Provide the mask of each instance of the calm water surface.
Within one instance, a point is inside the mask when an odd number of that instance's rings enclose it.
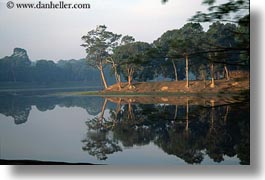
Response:
[[[108,98],[85,96],[11,95],[0,95],[0,159],[17,160],[29,159],[35,160],[69,162],[73,163],[122,164],[161,165],[204,164],[250,164],[250,137],[249,101],[232,103],[228,100],[219,101],[214,98],[202,98],[198,101],[190,97],[158,97],[122,98],[112,97]]]

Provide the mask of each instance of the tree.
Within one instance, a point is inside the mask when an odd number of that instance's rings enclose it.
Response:
[[[178,69],[179,60],[176,56],[175,49],[170,46],[171,42],[178,36],[179,36],[179,30],[175,29],[177,30],[170,30],[166,32],[159,38],[155,41],[154,40],[153,46],[155,47],[156,51],[157,52],[153,52],[153,56],[158,56],[159,60],[158,64],[156,65],[161,68],[158,70],[163,72],[164,76],[174,77],[175,81],[178,81],[179,75],[179,67]],[[171,68],[169,67],[170,65],[171,67]],[[172,73],[173,71],[173,75]]]
[[[207,75],[206,66],[207,65],[201,64],[199,67],[200,78],[203,80],[204,84],[204,88],[206,88],[206,79]]]
[[[210,26],[207,32],[207,49],[217,49],[229,47],[235,47],[236,45],[236,39],[235,33],[237,28],[235,24],[228,23],[226,24],[221,23],[218,21],[210,25]],[[223,52],[216,52],[214,53],[219,62],[224,62],[224,73],[225,71],[224,78],[225,76],[228,81],[230,79],[229,74],[229,70],[227,66],[226,62],[232,62],[239,57],[237,55],[235,59],[235,56],[238,52],[232,54],[225,51]],[[230,58],[230,60],[226,59]]]
[[[236,43],[233,45],[219,47],[213,46],[214,48],[207,49],[209,52],[213,52],[232,53],[240,55],[241,59],[240,57],[237,62],[230,62],[216,61],[217,63],[235,65],[245,66],[249,66],[250,45],[250,32],[249,34],[250,16],[249,12],[250,0],[229,0],[228,2],[221,4],[217,4],[216,0],[204,0],[202,4],[208,5],[208,13],[203,13],[199,11],[189,21],[202,22],[227,22],[232,23],[238,25],[236,29],[232,28],[229,33],[231,36],[231,33],[237,37]],[[227,26],[233,26],[231,23]]]
[[[96,126],[96,128],[92,129],[89,127],[90,125],[90,123],[98,123],[98,121],[97,119],[94,119],[87,121],[87,124],[89,128],[87,134],[86,133],[86,138],[82,140],[82,143],[85,145],[82,147],[83,151],[87,151],[89,155],[95,156],[98,160],[105,160],[109,157],[107,156],[116,152],[122,151],[122,150],[117,141],[110,137],[108,130],[104,129],[101,129]],[[92,121],[96,121],[97,122],[92,122]]]
[[[131,37],[133,36],[125,35],[127,36],[123,36],[121,40],[121,45],[124,45],[129,44],[135,42],[135,38]]]
[[[107,62],[111,64],[112,65],[112,69],[114,72],[115,77],[116,81],[116,82],[118,85],[119,90],[121,90],[121,62],[119,58],[117,57],[115,53],[111,56],[111,57],[107,59]],[[121,40],[120,46],[123,46],[134,42],[135,40],[132,36],[126,35],[127,36],[123,36]]]
[[[13,53],[11,56],[7,56],[1,59],[0,60],[0,81],[11,81],[15,82],[20,81],[30,81],[31,79],[30,73],[31,67],[30,68],[31,62],[27,54],[26,50],[19,48],[14,48]]]
[[[173,56],[177,57],[181,57],[181,56],[185,58],[186,66],[185,71],[186,69],[186,86],[188,89],[189,85],[189,55],[194,53],[200,51],[201,47],[202,39],[204,36],[204,34],[202,26],[198,23],[187,23],[179,30],[179,34],[172,40],[171,44],[171,48],[174,49],[175,55]]]
[[[90,155],[95,156],[100,160],[106,160],[108,157],[108,155],[122,150],[117,141],[112,138],[109,133],[110,129],[111,126],[108,124],[114,124],[110,121],[107,121],[104,117],[105,110],[107,105],[107,99],[105,99],[103,104],[102,107],[101,112],[98,116],[88,120],[86,123],[88,130],[86,138],[81,141],[85,144],[82,149],[85,151],[87,151]]]
[[[82,46],[86,48],[87,55],[87,59],[90,65],[96,68],[100,71],[100,73],[105,89],[109,88],[108,87],[105,77],[104,72],[104,68],[107,63],[107,59],[111,56],[113,50],[118,44],[118,40],[120,39],[121,35],[115,34],[106,30],[108,28],[104,25],[100,25],[94,30],[92,30],[87,33],[87,35],[83,36],[82,39],[85,43],[80,46]]]
[[[121,71],[128,81],[128,87],[129,89],[133,88],[132,83],[133,79],[137,74],[139,75],[144,66],[144,64],[148,62],[145,52],[152,47],[147,43],[141,42],[133,42],[117,47],[114,51],[113,58],[120,62],[119,64],[120,64]]]

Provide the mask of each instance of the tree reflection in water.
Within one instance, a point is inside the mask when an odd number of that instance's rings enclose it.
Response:
[[[81,141],[85,144],[82,149],[87,152],[91,155],[96,157],[97,159],[101,160],[105,160],[107,159],[107,155],[112,154],[119,151],[122,151],[121,147],[118,145],[118,141],[117,141],[113,138],[111,133],[109,131],[111,122],[107,120],[104,116],[105,111],[107,102],[107,99],[105,99],[100,114],[96,117],[87,121],[86,123],[88,127],[89,131],[87,133],[86,138]]]
[[[250,164],[249,153],[249,103],[245,102],[238,104],[221,104],[212,99],[199,104],[187,97],[182,103],[172,104],[156,104],[150,103],[140,104],[133,98],[106,98],[101,112],[98,116],[91,120],[87,121],[88,131],[86,139],[82,141],[85,145],[82,149],[101,160],[107,159],[109,155],[122,150],[122,147],[129,147],[146,145],[152,142],[168,154],[177,156],[189,164],[200,164],[204,159],[206,154],[215,162],[219,163],[224,161],[224,156],[233,157],[237,155],[242,164]],[[110,109],[107,119],[104,116],[106,105],[108,100],[116,103],[116,108]]]
[[[143,146],[152,143],[162,149],[165,153],[173,155],[182,159],[188,164],[201,163],[205,159],[206,155],[214,161],[218,163],[224,161],[225,156],[239,158],[241,164],[250,164],[250,126],[249,99],[245,100],[239,98],[238,103],[228,98],[224,99],[216,97],[188,97],[183,96],[177,97],[174,96],[170,97],[114,97],[103,99],[99,97],[79,96],[75,97],[67,96],[13,96],[1,95],[0,113],[12,117],[17,125],[27,122],[31,110],[34,106],[40,111],[53,110],[56,106],[63,107],[79,107],[85,109],[89,115],[95,116],[87,121],[88,131],[83,141],[83,150],[96,157],[101,160],[107,159],[110,154],[121,151],[124,147]]]

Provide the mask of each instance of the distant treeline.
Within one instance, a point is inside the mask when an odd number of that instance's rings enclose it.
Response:
[[[13,54],[0,59],[0,82],[37,82],[42,83],[57,82],[74,81],[87,82],[94,85],[100,85],[101,81],[99,72],[95,69],[87,65],[86,59],[74,60],[61,60],[56,63],[50,60],[46,60],[30,61],[28,56],[26,50],[19,48],[15,48]],[[108,81],[113,81],[115,78],[107,77]],[[109,67],[104,70],[108,73]]]

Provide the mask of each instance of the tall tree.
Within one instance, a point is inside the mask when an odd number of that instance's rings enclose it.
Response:
[[[179,69],[178,65],[180,60],[177,56],[176,54],[176,50],[175,49],[171,47],[171,44],[174,39],[179,36],[179,30],[175,29],[176,30],[170,30],[166,32],[159,38],[155,41],[154,41],[153,45],[156,49],[156,52],[152,54],[154,55],[152,56],[158,56],[159,60],[159,63],[156,64],[161,67],[159,69],[165,76],[174,77],[175,81],[178,81],[179,75]]]
[[[202,26],[198,23],[187,23],[179,30],[179,34],[172,40],[171,44],[171,48],[173,48],[175,52],[175,57],[181,57],[181,56],[185,59],[186,69],[185,67],[186,73],[186,86],[188,89],[189,85],[189,55],[190,55],[196,52],[200,51],[201,47],[202,39],[204,36],[204,32]]]
[[[140,73],[143,69],[145,63],[147,62],[146,53],[151,47],[148,43],[140,42],[132,42],[134,43],[130,43],[117,47],[114,51],[114,55],[113,53],[114,58],[118,61],[120,61],[120,65],[121,71],[128,81],[128,87],[130,90],[133,86],[132,85],[133,78]]]
[[[235,33],[237,29],[236,25],[231,23],[223,24],[218,21],[210,25],[210,26],[207,32],[207,48],[212,50],[215,49],[220,49],[234,47],[236,46],[236,38]],[[237,52],[231,54],[226,51],[223,52],[215,52],[216,56],[218,62],[224,62],[224,73],[225,71],[224,78],[225,76],[228,81],[230,79],[229,74],[229,70],[227,65],[226,62],[232,62],[236,60],[233,60],[238,58],[234,58],[234,56],[239,53]]]
[[[119,90],[121,90],[122,86],[121,88],[121,65],[122,61],[121,60],[117,55],[117,54],[114,53],[111,57],[107,59],[107,62],[111,64],[112,68],[113,71],[115,76],[116,82],[118,85]],[[132,36],[126,35],[127,36],[123,36],[120,43],[120,46],[123,46],[134,42],[135,40]]]
[[[90,65],[96,68],[100,71],[100,73],[105,89],[108,88],[108,87],[104,73],[104,68],[107,63],[107,58],[109,58],[110,57],[112,53],[114,48],[118,45],[118,40],[120,39],[121,35],[115,34],[106,30],[108,28],[104,25],[99,25],[97,28],[88,32],[87,35],[83,36],[82,39],[85,43],[80,46],[82,46],[86,48],[87,55],[87,59]]]

